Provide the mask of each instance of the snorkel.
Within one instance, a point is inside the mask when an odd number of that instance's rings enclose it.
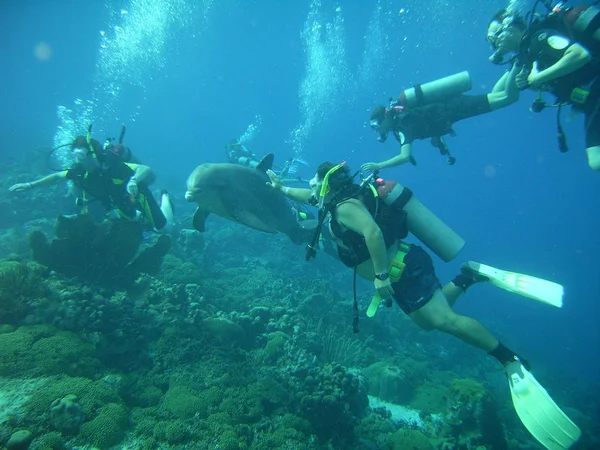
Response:
[[[326,207],[325,200],[330,191],[330,183],[329,183],[331,175],[344,166],[347,162],[343,161],[343,162],[335,166],[328,171],[323,178],[320,188],[318,188],[318,198],[315,194],[309,200],[309,204],[319,207],[318,216],[318,223],[311,241],[307,244],[305,257],[306,261],[310,261],[316,257],[316,250],[320,239],[321,229],[329,211]]]
[[[335,166],[327,172],[323,179],[319,193],[319,196],[317,200],[317,204],[320,210],[324,208],[325,200],[326,196],[330,193],[330,184],[329,182],[331,175],[344,166],[346,163],[344,160],[343,162]]]

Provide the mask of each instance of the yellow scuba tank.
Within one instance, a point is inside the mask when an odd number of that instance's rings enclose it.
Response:
[[[413,194],[411,190],[394,181],[386,181],[379,179],[377,183],[377,194],[387,205],[403,209],[407,214],[407,223],[409,231],[426,246],[444,261],[448,262],[455,258],[465,245],[465,240],[449,227],[420,202]]]

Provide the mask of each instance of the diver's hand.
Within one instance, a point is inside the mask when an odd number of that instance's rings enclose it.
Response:
[[[539,71],[537,62],[534,62],[531,70],[528,77],[527,78],[528,85],[536,89],[540,89],[541,87],[541,83],[539,83],[539,75],[540,71]]]
[[[382,281],[376,278],[374,281],[374,286],[376,290],[378,295],[384,300],[392,298],[393,294],[394,294],[394,290],[391,285],[391,280],[388,278]]]
[[[524,90],[528,88],[530,84],[528,80],[528,78],[530,74],[529,70],[525,67],[524,66],[518,74],[517,74],[515,78],[515,82],[519,90]],[[533,66],[536,67],[536,65]]]
[[[139,188],[136,180],[132,177],[127,184],[127,188],[126,186],[127,191],[131,196],[135,197],[137,196],[139,192]]]
[[[31,183],[18,183],[9,187],[9,192],[21,192],[29,190],[31,190],[33,187]]]
[[[361,166],[361,171],[377,171],[381,169],[380,165],[377,163],[373,162],[369,162],[367,163],[366,163]]]
[[[274,189],[280,191],[283,189],[283,185],[280,180],[277,174],[270,169],[266,171],[266,172],[270,180],[271,181],[266,183],[266,185]]]

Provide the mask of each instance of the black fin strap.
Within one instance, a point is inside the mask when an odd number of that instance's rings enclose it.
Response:
[[[424,102],[424,95],[421,84],[415,84],[413,87],[418,104],[420,104]]]
[[[394,203],[397,208],[399,209],[403,209],[407,204],[413,196],[413,192],[408,188],[404,187],[403,191],[395,201]]]

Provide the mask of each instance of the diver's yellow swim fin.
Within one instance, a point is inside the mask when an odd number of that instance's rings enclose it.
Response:
[[[516,411],[523,424],[528,430],[547,450],[564,450],[570,448],[579,438],[581,434],[580,430],[555,403],[544,388],[537,381],[532,374],[525,369],[519,361],[508,364],[505,369],[508,377],[512,400]]]
[[[463,268],[469,271],[477,273],[489,279],[489,282],[505,290],[546,303],[559,308],[563,305],[564,288],[559,284],[532,276],[513,272],[506,271],[472,261],[469,261]]]

